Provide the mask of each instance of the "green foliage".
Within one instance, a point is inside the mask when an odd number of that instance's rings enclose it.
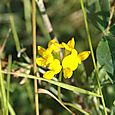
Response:
[[[36,76],[32,76],[33,72],[32,66],[33,62],[32,45],[32,24],[31,19],[32,9],[31,0],[0,0],[0,115],[4,114],[19,115],[24,115],[26,114],[31,115],[35,114],[34,105],[34,89],[33,80]],[[40,94],[45,92],[41,91],[39,93],[40,115],[68,115],[72,112],[78,115],[86,114],[97,115],[104,115],[102,103],[100,100],[100,91],[99,93],[96,77],[96,71],[93,67],[92,59],[90,55],[90,58],[82,63],[74,73],[72,79],[62,79],[62,82],[57,81],[59,76],[57,75],[55,79],[51,80],[47,80],[42,78],[44,71],[47,71],[43,68],[37,68],[37,72],[40,72],[40,79],[38,76],[39,82],[39,88],[45,89],[46,94]],[[86,30],[91,36],[92,40],[92,44],[94,51],[98,72],[99,80],[106,107],[107,112],[111,115],[115,115],[115,10],[112,15],[111,9],[115,3],[114,0],[83,0],[85,6],[84,12],[86,12],[89,23],[88,22],[89,29]],[[81,8],[79,0],[44,0],[46,11],[50,19],[55,33],[59,41],[60,42],[65,41],[63,42],[69,41],[70,37],[75,37],[76,45],[75,47],[79,52],[85,50],[89,50],[88,42],[84,24],[84,19]],[[44,24],[39,8],[37,8],[36,18],[37,34],[37,45],[45,47],[50,39],[47,29]],[[58,98],[58,94],[57,86],[61,87],[61,96],[62,102]],[[12,63],[8,64],[8,60],[9,54],[12,55]],[[10,75],[11,74],[6,75],[7,71],[15,73]],[[48,94],[49,96],[45,95]]]
[[[96,52],[97,56],[97,60],[101,67],[105,69],[105,71],[112,75],[113,76],[112,79],[115,80],[114,78],[115,72],[115,44],[114,46],[115,42],[115,38],[113,36],[109,35],[108,36],[104,36],[99,43],[97,49],[97,54]]]
[[[108,0],[94,0],[91,2],[90,3],[91,0],[87,0],[86,2],[86,6],[87,10],[88,18],[93,25],[99,29],[99,30],[103,32],[107,27],[110,14],[110,1]]]

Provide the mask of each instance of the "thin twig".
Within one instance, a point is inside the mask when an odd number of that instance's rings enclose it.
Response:
[[[57,38],[54,33],[52,25],[48,16],[46,12],[46,9],[44,5],[43,0],[36,0],[37,4],[42,16],[42,18],[47,29],[49,33],[51,39],[55,39],[58,43],[59,42]],[[63,55],[60,48],[60,54],[61,60],[63,57]]]
[[[38,0],[40,1],[36,0],[38,6],[40,11],[45,25],[48,31],[51,38],[52,39],[56,39],[58,41],[54,33],[52,25],[48,16],[46,12],[46,9],[44,5],[43,0]]]
[[[115,6],[112,6],[111,8],[109,21],[108,24],[108,25],[105,31],[106,35],[108,33],[110,28],[112,19],[114,14],[115,8]]]
[[[11,32],[11,28],[9,28],[8,33],[6,35],[5,39],[1,48],[0,49],[0,54],[3,52],[7,41]]]
[[[35,76],[37,71],[36,60],[36,5],[35,0],[32,0],[32,32],[33,46],[33,64],[34,74]],[[37,79],[34,80],[34,84],[35,98],[35,103],[36,115],[39,115],[39,104],[37,91],[38,89],[37,83]]]

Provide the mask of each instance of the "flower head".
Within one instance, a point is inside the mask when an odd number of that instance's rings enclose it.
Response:
[[[77,52],[75,49],[72,49],[71,54],[65,57],[64,58],[62,61],[63,72],[64,74],[64,78],[70,78],[72,75],[74,70],[76,70],[78,66],[78,64],[82,63],[80,62],[84,60],[89,56],[90,52],[88,51],[83,52],[79,54]]]
[[[64,57],[70,54],[72,50],[73,48],[74,50],[75,42],[73,37],[67,44],[63,42],[62,42],[61,46],[63,47],[61,48],[65,48],[64,55]]]
[[[38,46],[38,52],[42,57],[36,59],[36,63],[40,66],[46,67],[46,66],[52,62],[53,62],[54,59],[52,53],[51,55],[51,50],[50,49],[46,49],[40,46]]]
[[[40,57],[36,59],[36,63],[40,66],[44,67],[48,69],[49,70],[45,72],[43,76],[43,77],[47,79],[51,79],[63,69],[63,72],[64,78],[70,78],[73,74],[73,70],[74,72],[77,68],[80,63],[81,65],[81,62],[88,58],[88,57],[90,53],[90,51],[85,51],[80,53],[79,54],[75,48],[74,49],[75,43],[74,38],[72,38],[67,44],[63,42],[61,44],[57,43],[57,41],[55,39],[51,40],[48,44],[48,48],[46,49],[40,46],[38,46],[38,52],[41,57]],[[64,50],[64,56],[62,60],[60,58],[60,48],[63,48]]]

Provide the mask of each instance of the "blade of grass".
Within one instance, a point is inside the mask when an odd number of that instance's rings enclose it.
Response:
[[[38,77],[31,75],[20,73],[16,73],[10,72],[9,75],[10,74],[22,77],[26,78],[35,79],[36,79],[48,82],[49,83],[50,83],[63,88],[71,91],[80,93],[89,95],[99,97],[101,96],[97,94],[87,90],[77,87],[67,84],[55,81],[51,80],[43,79],[45,78]],[[8,74],[8,73],[9,72],[3,71],[2,70],[3,73]]]
[[[24,13],[25,23],[27,33],[30,34],[31,32],[31,5],[30,0],[23,0],[24,9]],[[27,9],[28,9],[28,10],[27,11]]]
[[[11,77],[9,73],[7,76],[7,98],[6,105],[7,103],[6,115],[9,115],[8,108],[9,99],[10,95],[9,93],[10,87],[10,77]],[[12,71],[11,70],[12,62],[12,57],[13,56],[9,55],[8,60],[8,72]]]
[[[9,15],[10,20],[11,28],[14,40],[15,40],[16,48],[17,51],[19,52],[21,49],[18,36],[16,30],[15,26],[14,19],[11,13],[10,12],[10,17]]]
[[[6,115],[6,108],[7,110],[6,103],[6,95],[4,83],[4,77],[2,72],[2,68],[1,61],[0,59],[0,85],[1,99],[1,104],[3,107],[2,106],[3,110],[2,108],[3,112],[3,115]]]
[[[34,111],[34,98],[31,85],[30,82],[30,80],[27,80],[26,85],[25,83],[26,87],[26,88],[29,100]]]
[[[16,115],[15,111],[14,110],[10,104],[11,103],[8,103],[8,107],[10,114],[11,115]]]
[[[33,65],[34,75],[36,76],[37,69],[36,62],[36,5],[35,0],[32,0],[32,33],[33,47]],[[34,79],[34,84],[35,98],[35,105],[36,115],[39,115],[39,103],[37,89],[38,89],[37,80],[38,79]]]
[[[100,96],[101,94],[101,99],[103,106],[105,115],[107,115],[107,113],[104,99],[103,94],[102,92],[100,83],[98,73],[98,69],[97,68],[95,59],[93,49],[91,38],[90,34],[87,20],[87,16],[85,10],[83,2],[83,0],[80,0],[80,2],[83,14],[84,18],[85,25],[87,34],[88,41],[91,52],[91,56],[92,56],[93,63],[96,73],[96,77],[99,90]]]
[[[48,90],[42,89],[40,88],[38,91],[38,93],[43,93],[47,94],[57,101],[57,102],[61,104],[61,106],[65,108],[66,110],[72,114],[74,114],[71,110],[64,105],[62,101],[61,101],[55,96],[50,92]]]
[[[64,105],[66,105],[76,109],[77,110],[86,115],[90,115],[90,114],[79,107],[78,107],[75,105],[71,103],[65,103],[64,101]]]
[[[15,24],[13,14],[11,13],[10,4],[11,3],[7,2],[7,6],[10,14],[9,16],[11,29],[13,36],[16,46],[16,51],[17,49],[18,54],[20,53],[21,49],[19,38],[17,33]],[[27,56],[25,52],[22,54],[22,57],[29,63],[31,63],[31,61],[28,56]],[[19,55],[17,55],[17,56],[18,56]]]

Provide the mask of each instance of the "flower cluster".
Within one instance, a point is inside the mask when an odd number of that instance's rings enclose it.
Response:
[[[75,48],[74,49],[75,43],[74,38],[72,38],[67,44],[63,42],[61,44],[57,43],[57,41],[55,39],[51,40],[48,44],[48,48],[46,49],[40,46],[38,46],[38,53],[40,56],[40,57],[36,59],[36,64],[37,62],[38,66],[44,67],[48,69],[49,70],[45,72],[43,76],[43,77],[47,79],[51,79],[62,70],[63,72],[64,79],[65,78],[70,78],[72,75],[74,70],[76,70],[79,64],[87,58],[88,58],[88,57],[90,53],[90,51],[85,51],[80,53],[79,54]],[[60,58],[60,52],[63,52],[63,58]]]

